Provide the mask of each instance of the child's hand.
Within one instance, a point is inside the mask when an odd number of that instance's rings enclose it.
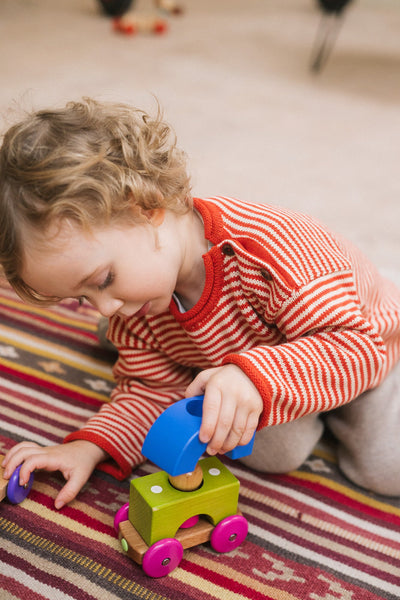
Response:
[[[261,397],[256,387],[240,368],[232,364],[202,371],[186,389],[186,397],[204,394],[202,422],[199,435],[200,441],[207,444],[207,452],[211,455],[228,452],[237,446],[249,443],[257,427],[263,404]]]
[[[43,469],[49,471],[61,471],[67,482],[56,497],[55,506],[58,510],[74,499],[89,478],[96,465],[108,456],[101,448],[90,442],[83,440],[78,440],[72,442],[55,446],[43,447],[33,442],[21,442],[8,451],[1,466],[5,467],[4,475],[6,479],[10,478],[15,469],[22,463],[19,480],[20,485],[25,485],[28,481],[31,473],[36,469]]]

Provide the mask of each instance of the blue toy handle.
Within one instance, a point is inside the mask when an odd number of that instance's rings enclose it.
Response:
[[[194,471],[196,464],[206,449],[207,444],[200,441],[199,434],[202,418],[203,395],[183,399],[168,407],[156,420],[146,436],[142,449],[143,455],[163,470],[172,476],[180,475]],[[253,448],[255,433],[252,439],[246,446],[238,446],[225,455],[232,459],[237,459],[251,454]]]

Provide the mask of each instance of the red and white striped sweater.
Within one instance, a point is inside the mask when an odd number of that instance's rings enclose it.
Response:
[[[383,279],[361,253],[307,216],[272,206],[245,203],[238,200],[218,197],[205,200],[195,199],[195,207],[203,219],[206,237],[213,245],[205,256],[206,284],[200,300],[191,310],[182,314],[172,299],[169,312],[155,316],[124,320],[116,316],[110,320],[109,337],[119,350],[119,357],[114,368],[117,384],[108,403],[81,430],[71,434],[64,440],[86,439],[105,449],[114,460],[103,464],[102,468],[119,478],[128,476],[132,467],[143,461],[141,449],[144,438],[152,423],[168,405],[184,396],[184,392],[197,370],[233,363],[240,367],[259,389],[264,405],[258,428],[283,423],[313,412],[328,411],[353,399],[366,390],[379,384],[400,356],[400,292],[389,282]]]

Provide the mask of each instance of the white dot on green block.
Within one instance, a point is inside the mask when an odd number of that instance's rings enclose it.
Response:
[[[220,475],[220,470],[217,468],[210,468],[209,470],[209,474],[213,476],[217,476]]]
[[[161,486],[155,485],[151,487],[151,492],[158,494],[162,492],[163,490],[163,488]]]

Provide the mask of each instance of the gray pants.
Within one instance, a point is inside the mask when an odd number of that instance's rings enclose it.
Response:
[[[326,424],[338,442],[337,452],[338,464],[343,473],[352,481],[365,489],[387,496],[400,496],[400,363],[397,363],[380,386],[363,394],[345,406],[320,415],[308,415],[290,423],[265,428],[256,433],[253,455],[240,459],[242,463],[261,472],[284,473],[300,467],[311,452],[322,435]]]

